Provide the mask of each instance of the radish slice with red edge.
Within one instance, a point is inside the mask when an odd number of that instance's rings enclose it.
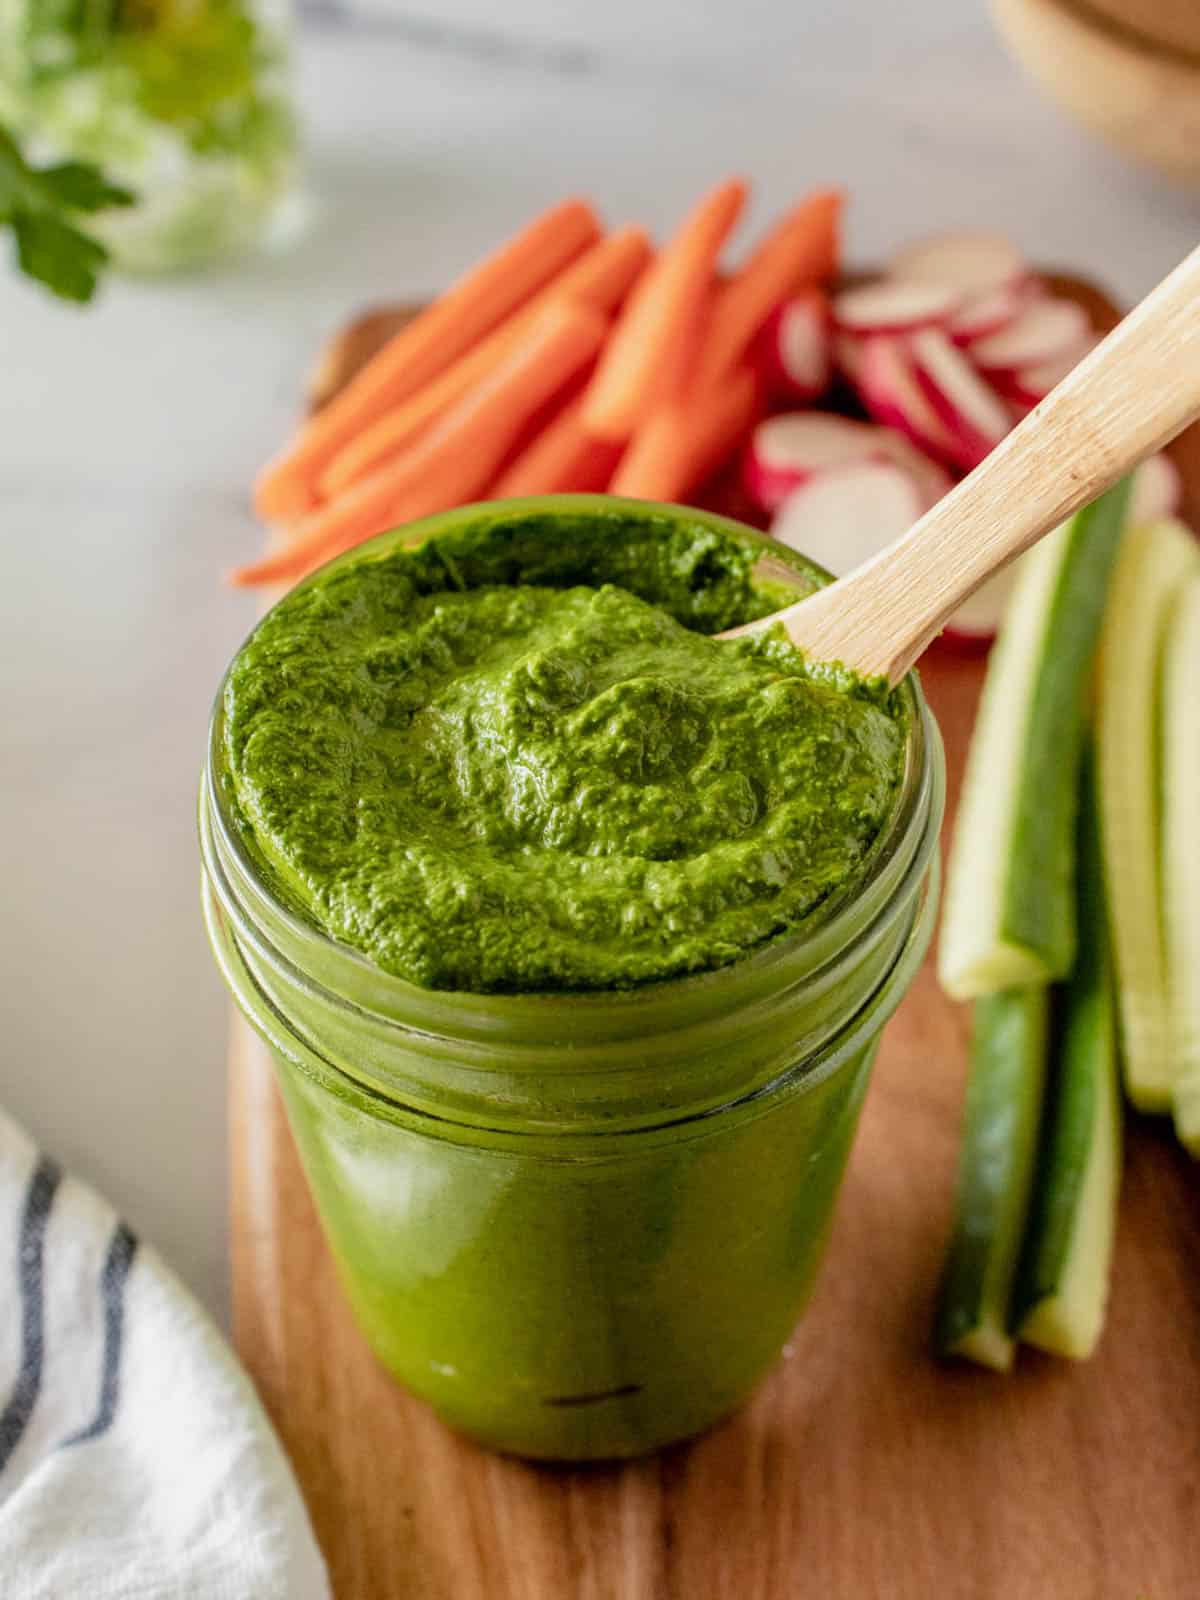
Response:
[[[1051,361],[1080,346],[1090,333],[1091,327],[1086,311],[1076,302],[1060,299],[1045,298],[1029,304],[1007,328],[972,342],[967,349],[970,357],[985,374],[997,371],[1014,371]]]
[[[1026,412],[1048,395],[1099,342],[1096,336],[1090,334],[1074,347],[1053,360],[1011,372],[997,371],[988,375],[988,381],[998,394]]]
[[[772,536],[822,565],[836,577],[843,576],[902,535],[922,514],[921,498],[911,477],[899,467],[888,462],[865,462],[816,476],[788,497],[770,527]]]
[[[961,351],[939,330],[925,330],[913,336],[910,343],[918,380],[936,414],[955,439],[959,463],[968,470],[979,464],[996,444],[1006,436],[1012,426],[1009,414],[998,395],[984,382]]]
[[[1016,246],[1004,236],[996,233],[967,231],[936,236],[908,246],[893,257],[890,268],[890,277],[948,285],[964,295],[983,293],[1015,284],[1027,274],[1026,264]]]
[[[1134,525],[1175,516],[1180,509],[1183,496],[1182,477],[1176,464],[1169,456],[1160,452],[1147,458],[1134,472],[1129,510],[1129,522]]]
[[[1030,278],[971,296],[949,322],[946,329],[953,341],[961,347],[998,334],[1014,323],[1042,288],[1038,279]]]
[[[978,653],[991,645],[1003,621],[1015,580],[1018,562],[1012,562],[988,579],[953,615],[940,637],[952,647],[965,653]]]
[[[882,456],[908,473],[915,483],[922,501],[922,512],[931,508],[953,485],[953,480],[947,471],[914,445],[902,434],[890,428],[879,428],[878,446]]]
[[[1012,399],[1002,394],[1002,398],[1009,415],[1011,423],[1014,427],[1028,415],[1030,411],[1034,409],[1035,402]]]
[[[879,422],[904,434],[924,453],[943,464],[962,466],[961,449],[953,434],[941,421],[923,391],[905,341],[882,336],[863,341],[862,359],[857,386],[864,408]]]
[[[813,476],[884,457],[887,451],[881,443],[885,430],[826,412],[785,413],[768,418],[754,429],[743,460],[743,484],[758,507],[769,512],[776,511],[786,498]]]
[[[840,330],[861,335],[896,334],[948,323],[962,302],[962,295],[952,287],[934,283],[891,281],[886,279],[842,292],[833,301],[833,319]]]
[[[853,386],[857,387],[861,379],[863,363],[863,341],[857,336],[838,332],[833,339],[833,353],[836,367]]]
[[[826,392],[832,379],[833,350],[828,299],[820,289],[814,289],[780,304],[768,321],[762,336],[763,372],[768,388],[774,395],[793,401],[814,401]]]

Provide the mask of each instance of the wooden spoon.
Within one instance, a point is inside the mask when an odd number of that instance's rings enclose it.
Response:
[[[840,662],[862,675],[899,682],[960,605],[991,575],[1100,494],[1200,415],[1200,246],[1133,311],[965,478],[901,537],[841,580],[774,614],[721,635],[726,639],[781,622],[793,643],[813,659]]]

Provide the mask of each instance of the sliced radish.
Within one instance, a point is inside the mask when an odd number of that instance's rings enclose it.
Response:
[[[962,466],[960,446],[954,435],[941,421],[922,389],[906,341],[881,336],[863,341],[863,354],[857,388],[864,406],[877,421],[898,430],[934,460],[953,466]]]
[[[818,288],[782,303],[768,321],[763,337],[764,376],[771,393],[789,400],[809,402],[820,398],[828,388],[832,378],[832,337],[828,299]]]
[[[908,473],[913,479],[921,498],[923,511],[931,508],[953,485],[953,480],[945,469],[918,448],[904,435],[891,428],[880,428],[878,432],[878,446],[882,456]]]
[[[863,340],[854,335],[840,333],[835,335],[833,343],[834,362],[838,369],[852,385],[857,387],[861,378],[863,362]]]
[[[989,646],[994,639],[1004,618],[1015,579],[1018,562],[1011,563],[988,579],[952,616],[941,637],[952,646],[974,652]]]
[[[912,479],[901,468],[887,462],[865,462],[814,477],[788,497],[770,527],[771,536],[809,556],[836,576],[843,576],[903,534],[922,514],[921,498]]]
[[[957,447],[957,460],[968,470],[977,465],[1011,429],[1010,417],[1000,398],[982,379],[962,352],[940,331],[930,329],[913,335],[910,344],[918,380],[938,418],[954,437]]]
[[[891,277],[948,285],[964,295],[980,294],[1017,283],[1027,273],[1026,265],[1015,245],[1003,235],[983,231],[951,233],[920,241],[899,252],[892,260],[890,272]]]
[[[1089,335],[1084,341],[1052,362],[1048,362],[1032,368],[1022,369],[1021,377],[1024,382],[1039,398],[1043,398],[1087,356],[1100,341],[1096,335]]]
[[[1095,335],[1090,335],[1054,360],[1008,372],[998,371],[989,375],[989,382],[1003,397],[1025,411],[1029,410],[1053,390],[1094,347],[1098,341]]]
[[[1076,302],[1046,297],[1030,303],[1007,328],[972,342],[968,349],[969,356],[985,374],[997,371],[1015,371],[1054,360],[1080,345],[1090,332],[1090,321],[1084,308]]]
[[[1018,400],[1007,397],[997,384],[997,392],[1001,394],[1012,424],[1014,426],[1025,418],[1034,407],[1035,403],[1027,400]]]
[[[998,334],[1015,322],[1041,289],[1040,281],[1032,276],[1014,283],[973,295],[964,302],[945,328],[955,343],[963,346]]]
[[[1176,515],[1181,507],[1183,492],[1182,478],[1174,461],[1162,452],[1144,459],[1134,474],[1129,512],[1130,521],[1135,525]]]
[[[872,460],[880,460],[887,454],[880,441],[886,430],[821,411],[780,414],[767,419],[755,428],[743,461],[743,483],[753,500],[765,511],[774,512],[790,494],[816,475]]]
[[[962,295],[953,288],[937,283],[890,281],[886,279],[842,292],[833,300],[833,319],[840,330],[861,335],[904,333],[947,323],[961,304]]]

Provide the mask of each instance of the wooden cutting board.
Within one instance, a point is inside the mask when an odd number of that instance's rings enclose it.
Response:
[[[238,1017],[230,1052],[235,1340],[295,1465],[339,1600],[1185,1600],[1200,1595],[1200,1175],[1161,1122],[1130,1125],[1110,1318],[1098,1355],[1080,1367],[1025,1353],[1012,1377],[935,1364],[927,1348],[931,1309],[950,1221],[966,1055],[968,1013],[941,995],[929,961],[884,1038],[816,1297],[775,1370],[743,1413],[705,1438],[632,1465],[571,1469],[534,1466],[490,1455],[453,1435],[379,1369],[351,1320],[307,1194],[263,1045]],[[983,664],[934,649],[921,671],[948,748],[951,822]],[[1175,447],[1188,482],[1190,517],[1200,517],[1200,434]],[[1062,280],[1104,325],[1113,308],[1087,286]]]

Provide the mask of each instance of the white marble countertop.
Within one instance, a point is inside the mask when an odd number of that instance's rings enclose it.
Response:
[[[1200,200],[1130,171],[1062,122],[1019,77],[992,38],[981,4],[942,0],[919,7],[756,0],[700,11],[685,0],[650,7],[518,0],[499,21],[484,0],[442,0],[436,23],[362,0],[351,23],[337,0],[314,0],[302,48],[302,100],[310,132],[314,227],[291,254],[177,284],[114,284],[86,314],[62,308],[6,271],[0,274],[0,524],[6,568],[0,592],[0,646],[5,698],[0,866],[5,1049],[0,1054],[0,1100],[62,1160],[103,1188],[220,1315],[226,1310],[225,1003],[199,923],[193,801],[209,703],[224,664],[252,620],[252,601],[220,587],[218,572],[257,547],[245,494],[253,469],[289,427],[303,373],[321,336],[356,304],[428,291],[543,204],[575,188],[592,193],[611,216],[666,224],[721,170],[754,176],[759,217],[816,181],[841,180],[851,189],[850,249],[865,260],[928,228],[989,222],[1011,231],[1036,259],[1084,268],[1129,298],[1148,287],[1200,234]]]

